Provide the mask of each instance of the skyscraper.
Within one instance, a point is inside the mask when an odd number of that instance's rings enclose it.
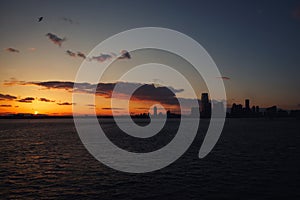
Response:
[[[211,116],[211,103],[209,101],[208,93],[202,93],[201,98],[201,108],[200,112],[201,111],[200,115],[201,117],[205,117],[206,118]]]
[[[246,111],[250,111],[250,100],[249,99],[245,99],[245,109]]]
[[[206,104],[209,103],[208,93],[202,93],[201,98],[201,102],[202,104]]]

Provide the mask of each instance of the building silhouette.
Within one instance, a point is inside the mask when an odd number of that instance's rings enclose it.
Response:
[[[211,104],[209,100],[208,93],[202,93],[201,98],[200,114],[200,117],[207,118],[209,118],[211,115]]]
[[[250,111],[250,100],[249,99],[245,99],[245,111],[248,112]]]
[[[259,106],[256,106],[256,113],[259,113],[260,111]]]
[[[217,116],[223,117],[225,111],[226,113],[226,117],[233,118],[258,118],[262,117],[271,118],[289,118],[287,117],[293,118],[300,119],[300,110],[291,110],[290,112],[276,107],[278,106],[273,106],[266,108],[261,108],[256,105],[251,105],[250,99],[245,99],[245,105],[233,103],[231,108],[229,112],[226,111],[226,107],[223,102],[219,102],[214,100],[211,101],[209,98],[208,93],[201,93],[201,102],[199,103],[200,107],[191,107],[191,112],[190,117],[198,117],[200,112],[200,118],[211,118],[212,108],[214,112],[214,117],[219,117]]]
[[[277,106],[272,106],[267,108],[266,108],[265,112],[265,116],[269,118],[273,118],[276,117],[277,113]]]
[[[241,104],[237,104],[233,103],[231,109],[230,115],[228,116],[237,118],[244,117],[259,117],[263,116],[263,113],[260,112],[260,110],[259,106],[252,105],[254,106],[250,107],[250,101],[249,99],[245,99],[245,106],[244,108]]]

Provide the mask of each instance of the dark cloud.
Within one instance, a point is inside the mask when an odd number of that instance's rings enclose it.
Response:
[[[220,77],[216,77],[224,80],[230,80],[231,78],[224,76]]]
[[[178,103],[177,99],[175,94],[184,91],[183,89],[177,89],[170,87],[160,86],[156,86],[153,84],[134,83],[128,82],[118,82],[118,88],[121,88],[120,92],[115,90],[116,98],[122,98],[127,97],[134,88],[138,88],[134,93],[131,99],[136,100],[141,100],[154,101],[163,104],[168,104],[173,105]],[[83,83],[76,83],[68,81],[64,82],[65,81],[57,81],[35,82],[30,82],[14,81],[14,83],[21,83],[21,85],[34,85],[42,87],[49,89],[62,89],[66,90],[70,92],[89,93],[94,93],[98,96],[101,96],[105,98],[112,98],[112,93],[117,83],[101,83],[97,84]],[[10,84],[8,81],[5,83]]]
[[[131,59],[131,56],[128,51],[124,50],[123,49],[119,55],[118,55],[115,53],[102,53],[98,56],[94,56],[90,58],[89,57],[89,61],[95,60],[99,62],[104,62],[110,60],[114,58],[121,59]]]
[[[12,47],[4,49],[8,52],[17,53],[21,52],[20,51],[14,48],[10,48]]]
[[[146,110],[150,108],[151,107],[138,107],[134,109],[142,110]]]
[[[109,54],[104,54],[102,53],[98,56],[94,56],[90,59],[93,60],[95,60],[99,62],[104,62],[108,60],[111,60],[113,57],[113,55]]]
[[[1,107],[12,107],[12,105],[3,104],[1,105],[0,106]]]
[[[66,54],[72,57],[76,57],[76,56],[81,58],[86,59],[86,57],[84,53],[80,52],[78,52],[76,53],[70,50],[68,50],[67,49]]]
[[[72,57],[76,57],[76,53],[73,52],[69,50],[67,50],[66,53],[67,54]]]
[[[36,82],[32,82],[20,81],[14,78],[10,78],[10,80],[4,80],[4,84],[5,86],[24,85],[34,85],[46,88],[47,89],[58,89],[73,90],[74,82],[68,81],[52,81]],[[80,83],[80,88],[87,89],[88,89],[88,87],[96,87],[91,84],[87,83]],[[84,87],[85,85],[86,87]]]
[[[176,105],[178,104],[178,101],[174,92],[168,88],[166,87],[155,87],[154,85],[144,84],[135,91],[131,98],[131,99],[136,100],[142,100],[155,101],[163,104]]]
[[[116,84],[117,83],[99,83],[96,88],[96,94],[100,96],[103,96],[107,98],[110,98],[112,94],[112,92]],[[129,86],[130,88],[130,83],[127,88],[127,90]],[[124,83],[120,83],[118,84],[122,84]],[[123,86],[120,87],[124,88]]]
[[[33,99],[34,100],[36,99],[33,97],[28,97],[21,99],[17,100],[18,102],[27,103],[32,103]]]
[[[85,59],[86,58],[85,54],[81,52],[77,52],[77,56]]]
[[[104,110],[124,110],[124,108],[115,108],[114,108],[105,107],[100,109]]]
[[[31,85],[35,85],[44,87],[48,89],[59,89],[72,90],[74,85],[74,82],[70,82],[66,81],[67,82],[59,81],[47,81],[45,82],[29,82],[26,84]]]
[[[56,101],[45,98],[39,98],[39,101],[46,102],[54,102]]]
[[[152,80],[153,84],[155,87],[159,87],[163,86],[164,81],[163,81],[160,79],[155,78],[155,79]]]
[[[20,81],[13,77],[8,80],[4,80],[4,85],[6,86],[21,85],[27,85],[27,82],[24,81]]]
[[[57,103],[57,105],[64,106],[68,106],[73,105],[73,103],[65,102],[61,103]]]
[[[13,100],[17,98],[17,97],[7,94],[1,94],[0,92],[0,100]]]
[[[140,88],[137,90],[142,90],[145,92],[143,93],[138,93],[134,95],[135,97],[140,98],[137,96],[143,96],[147,99],[151,97],[154,99],[159,97],[154,96],[156,95],[165,96],[170,94],[166,91],[170,91],[174,93],[178,93],[183,91],[183,89],[175,89],[171,87],[163,87],[165,86],[160,87],[156,87],[152,84],[135,83],[127,82],[119,82],[117,83],[100,83],[97,85],[96,94],[104,96],[108,98],[111,98],[113,89],[118,83],[118,87],[120,91],[115,91],[117,96],[118,94],[123,95],[127,95],[135,88]],[[157,93],[162,93],[160,94]]]
[[[121,57],[120,55],[118,59],[131,59],[131,56],[128,51],[124,50],[121,51]]]
[[[51,33],[47,33],[46,36],[55,44],[60,46],[61,48],[62,43],[67,39],[65,38],[61,38],[56,35]]]
[[[125,82],[118,82],[118,88],[120,88],[120,91],[116,91],[116,98],[120,98],[128,96],[133,89],[134,88],[138,88],[133,94],[131,97],[132,100],[136,100],[153,101],[163,104],[168,104],[173,105],[178,104],[178,102],[175,93],[178,93],[183,91],[183,89],[175,89],[171,87],[156,87],[152,84],[133,83]],[[117,83],[101,83],[97,85],[96,93],[97,95],[107,97],[105,98],[110,98],[112,97],[112,93],[116,84]]]
[[[96,84],[84,83],[77,83],[75,87],[74,86],[74,82],[65,81],[47,81],[45,82],[27,82],[27,85],[34,85],[43,87],[47,89],[64,89],[64,90],[72,92],[72,91],[77,92],[87,93],[91,93],[95,90],[96,90],[97,85]]]

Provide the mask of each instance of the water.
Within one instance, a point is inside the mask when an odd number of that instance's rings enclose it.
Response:
[[[1,199],[152,199],[209,199],[232,198],[254,199],[279,198],[300,198],[300,172],[299,150],[300,142],[300,122],[292,119],[277,119],[273,120],[259,119],[227,119],[224,130],[219,141],[211,153],[203,159],[198,159],[198,153],[208,122],[204,120],[199,130],[199,134],[190,148],[178,161],[161,170],[144,174],[129,174],[116,171],[105,166],[93,158],[83,146],[76,132],[72,119],[35,119],[7,120],[1,119],[0,124],[0,152],[1,156],[0,169],[0,193]],[[140,149],[145,150],[145,144],[140,141],[130,141],[122,136],[118,136],[119,131],[111,119],[103,119],[101,125],[110,134],[111,140],[126,148],[136,151]],[[147,141],[155,145],[154,149],[166,144],[166,140],[170,140],[174,137],[170,134],[169,138],[155,139]],[[171,131],[176,125],[176,120],[167,126],[165,132]]]

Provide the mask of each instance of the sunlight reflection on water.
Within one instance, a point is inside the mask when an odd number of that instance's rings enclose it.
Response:
[[[1,131],[0,136],[0,150],[1,154],[0,173],[0,196],[5,199],[23,198],[34,199],[47,198],[52,199],[65,198],[138,199],[151,199],[155,198],[184,199],[246,197],[294,197],[300,195],[298,188],[300,179],[299,174],[299,148],[296,147],[300,145],[299,123],[291,119],[287,120],[241,119],[230,119],[226,121],[225,127],[219,142],[210,154],[202,160],[198,159],[198,153],[208,122],[204,120],[200,125],[199,132],[196,139],[190,148],[181,158],[171,165],[161,170],[144,174],[129,174],[116,171],[105,166],[93,158],[83,146],[76,132],[72,119],[49,119],[33,120],[0,120]],[[117,142],[118,136],[115,125],[110,119],[103,119],[101,125],[111,136],[111,140],[130,148],[131,141],[124,140]],[[135,150],[149,148],[143,144],[140,148],[135,140]],[[152,142],[147,146],[155,145],[155,140],[148,140]]]

